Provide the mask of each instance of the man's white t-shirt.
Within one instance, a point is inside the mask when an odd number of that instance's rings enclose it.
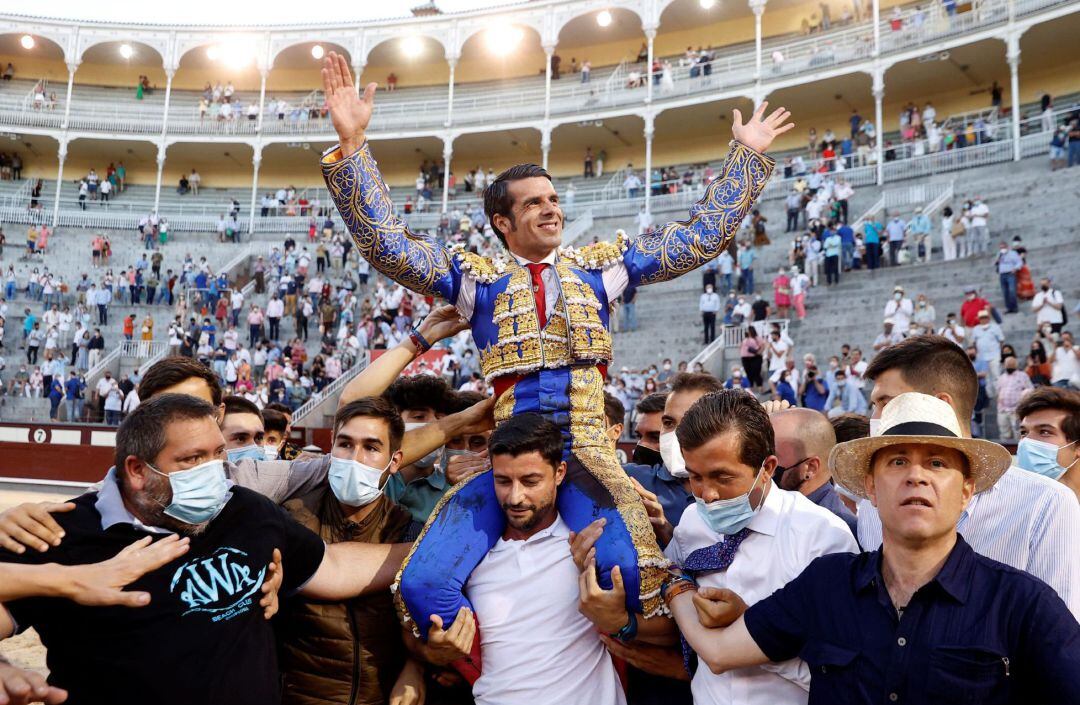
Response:
[[[472,688],[477,705],[539,705],[549,703],[563,705],[625,705],[625,697],[611,658],[591,622],[578,612],[578,571],[572,559],[568,541],[569,529],[558,515],[553,525],[524,540],[499,540],[473,572],[463,590],[473,606],[479,626],[483,672]]]
[[[733,589],[749,606],[764,599],[799,575],[816,557],[837,552],[858,552],[858,546],[849,528],[839,517],[816,505],[798,492],[787,492],[772,484],[765,499],[748,526],[750,533],[740,545],[728,570],[698,574],[697,579],[701,586]],[[694,705],[788,705],[807,702],[810,683],[809,667],[798,658],[787,661],[733,670],[718,675],[703,667],[698,668],[691,682]],[[721,542],[724,537],[711,529],[692,506],[683,515],[664,554],[680,567],[692,552]]]
[[[1032,302],[1033,309],[1037,310],[1036,320],[1039,325],[1045,323],[1058,324],[1063,322],[1063,308],[1055,308],[1049,305],[1052,303],[1059,306],[1063,306],[1063,297],[1060,291],[1051,288],[1048,292],[1041,291],[1037,292]]]

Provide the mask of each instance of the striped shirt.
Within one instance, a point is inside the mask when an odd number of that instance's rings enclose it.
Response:
[[[974,496],[962,514],[957,526],[958,531],[976,552],[1039,578],[1055,590],[1076,617],[1080,620],[1080,552],[1075,545],[1080,533],[1080,506],[1074,493],[1062,484],[1013,466],[993,486]],[[882,528],[878,513],[867,499],[858,504],[858,540],[864,551],[877,550],[882,544]]]

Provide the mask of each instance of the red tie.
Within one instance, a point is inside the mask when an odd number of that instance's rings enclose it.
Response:
[[[539,325],[542,330],[546,324],[546,300],[545,287],[542,274],[547,265],[540,263],[529,263],[525,265],[530,272]]]

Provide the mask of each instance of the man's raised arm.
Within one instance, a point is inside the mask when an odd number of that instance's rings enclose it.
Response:
[[[389,588],[412,544],[375,544],[352,542],[342,542],[327,545],[323,559],[315,573],[299,592],[307,597],[322,600],[339,601]]]
[[[447,250],[433,238],[412,233],[403,219],[395,213],[389,194],[367,142],[365,132],[371,119],[376,83],[367,85],[361,98],[357,93],[348,64],[343,56],[329,52],[322,73],[326,102],[341,144],[322,155],[321,165],[328,190],[361,255],[381,273],[413,291],[427,296],[438,295],[454,303],[461,274]]]
[[[763,102],[748,122],[743,125],[740,111],[735,109],[732,128],[734,137],[728,157],[719,176],[707,186],[705,194],[691,209],[689,220],[668,223],[631,240],[623,257],[629,280],[627,286],[634,287],[669,280],[693,270],[719,255],[726,248],[769,180],[775,165],[775,161],[763,154],[775,137],[793,128],[795,123],[784,123],[791,114],[781,107],[765,118],[764,112],[768,104]]]

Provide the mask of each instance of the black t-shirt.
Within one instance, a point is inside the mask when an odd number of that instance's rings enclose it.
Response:
[[[281,548],[285,569],[281,597],[293,593],[313,575],[323,559],[325,543],[265,497],[235,486],[230,500],[202,534],[192,538],[189,553],[135,582],[129,589],[150,592],[152,602],[143,608],[87,607],[59,598],[30,598],[6,604],[20,630],[34,626],[48,650],[49,684],[68,689],[70,705],[215,705],[265,705],[280,702],[280,684],[273,632],[258,603],[273,548]],[[54,517],[67,533],[61,545],[41,554],[31,550],[20,556],[0,549],[0,562],[80,564],[105,560],[145,534],[128,524],[117,524],[104,531],[95,504],[97,493],[88,493],[74,500],[77,509]]]
[[[768,302],[763,299],[754,302],[751,306],[753,313],[753,318],[754,322],[766,320],[768,308]]]

